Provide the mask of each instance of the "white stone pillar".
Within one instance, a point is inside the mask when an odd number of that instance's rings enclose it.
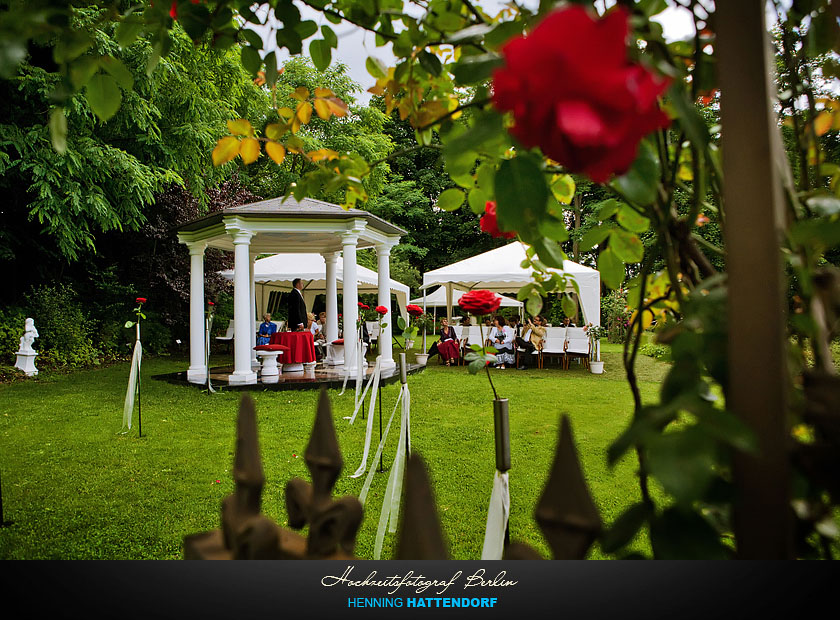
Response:
[[[206,242],[190,242],[186,244],[189,250],[190,258],[190,301],[189,305],[190,319],[190,365],[187,371],[188,381],[195,383],[205,383],[207,379],[207,368],[205,364],[205,346],[204,283],[204,253],[207,246]]]
[[[328,343],[332,342],[338,338],[338,314],[337,291],[337,270],[338,252],[323,254],[326,267],[326,332],[325,336]]]
[[[250,284],[251,324],[250,334],[251,342],[251,366],[252,370],[256,370],[260,368],[260,363],[258,359],[254,348],[256,344],[256,292],[254,277],[256,254],[249,251],[249,280]]]
[[[344,364],[346,370],[355,371],[357,360],[356,350],[358,339],[358,331],[356,327],[358,316],[358,295],[356,255],[359,232],[354,230],[342,234],[343,258],[343,314]]]
[[[234,372],[229,377],[229,384],[243,384],[256,383],[257,376],[251,367],[251,338],[250,333],[254,327],[253,312],[251,302],[250,269],[250,241],[253,234],[250,230],[234,229],[229,232],[233,239],[235,256],[234,277]]]
[[[393,356],[392,339],[394,317],[391,311],[390,270],[390,253],[392,245],[388,244],[376,245],[378,264],[378,305],[388,307],[388,313],[381,319],[386,325],[379,335],[379,353],[381,357],[381,368],[391,368],[396,366]]]

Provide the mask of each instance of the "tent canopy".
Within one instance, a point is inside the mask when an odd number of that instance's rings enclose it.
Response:
[[[412,304],[422,305],[425,301],[426,306],[431,307],[447,307],[446,294],[446,288],[442,286],[430,293],[425,297],[421,297],[411,300]],[[512,307],[521,308],[524,306],[523,302],[502,295],[501,307]],[[453,290],[452,304],[457,304],[460,298],[467,291],[459,290]]]
[[[518,241],[426,273],[423,277],[423,289],[438,285],[451,288],[454,296],[455,290],[467,290],[485,289],[501,293],[516,293],[524,285],[532,281],[530,269],[521,268],[520,264],[526,259],[525,247]],[[597,270],[566,260],[562,270],[550,269],[552,271],[572,276],[578,285],[580,293],[579,297],[585,322],[600,326],[600,275]],[[570,281],[565,292],[575,292]]]
[[[326,293],[326,264],[323,256],[318,253],[282,253],[259,259],[254,262],[254,279],[257,295],[258,316],[262,316],[266,311],[269,293],[275,291],[286,292],[292,290],[292,282],[297,278],[302,279],[304,298],[309,312],[317,295]],[[357,264],[357,285],[359,293],[376,294],[378,290],[378,273]],[[402,315],[407,317],[405,308],[410,291],[409,287],[390,278],[390,290],[396,297]],[[337,261],[337,280],[343,284],[343,261]],[[234,270],[225,270],[219,273],[228,280],[234,279]]]

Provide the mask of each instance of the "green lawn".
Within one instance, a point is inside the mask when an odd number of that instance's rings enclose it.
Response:
[[[0,387],[0,469],[5,517],[15,525],[0,531],[0,557],[7,559],[179,559],[184,535],[218,527],[221,499],[234,489],[231,475],[234,441],[234,424],[239,396],[232,392],[207,395],[197,390],[145,378],[143,397],[143,438],[137,438],[136,426],[129,435],[119,435],[128,363],[66,375],[43,373],[40,378]],[[604,345],[605,374],[598,377],[574,366],[571,370],[493,371],[493,378],[500,396],[510,398],[512,469],[510,473],[512,539],[525,541],[548,553],[532,514],[550,465],[561,413],[570,414],[584,471],[607,524],[627,506],[638,500],[634,458],[627,457],[612,470],[605,463],[605,449],[627,424],[632,405],[617,345]],[[442,523],[454,559],[479,559],[494,468],[492,394],[485,375],[470,376],[464,367],[448,368],[434,364],[409,380],[412,397],[412,447],[425,458],[433,482]],[[302,455],[312,426],[317,391],[252,392],[257,405],[261,447],[267,481],[263,498],[264,513],[284,525],[286,518],[282,495],[285,483],[294,476],[309,478]],[[361,460],[365,428],[361,418],[351,427],[343,417],[352,414],[353,396],[329,391],[346,469],[336,485],[336,495],[359,494],[364,478],[349,479]],[[388,473],[376,475],[356,551],[360,557],[372,558],[374,536]],[[653,399],[667,366],[641,356],[638,363],[643,397]],[[185,369],[185,360],[161,358],[144,360],[144,376]],[[398,385],[383,388],[383,412],[387,418],[397,397]],[[386,449],[386,468],[394,457],[395,434]],[[394,539],[387,536],[383,557],[392,557]],[[638,539],[634,548],[645,549],[648,542]],[[590,557],[602,557],[596,547]]]

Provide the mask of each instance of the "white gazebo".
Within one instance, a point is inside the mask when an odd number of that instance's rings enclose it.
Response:
[[[308,312],[311,311],[316,295],[327,293],[328,287],[325,258],[321,253],[281,253],[256,260],[254,264],[254,280],[256,288],[256,306],[258,320],[267,311],[270,292],[291,292],[294,279],[301,278],[303,286],[302,292]],[[378,273],[365,267],[357,265],[357,293],[378,293],[379,279]],[[406,315],[405,309],[410,291],[410,287],[390,278],[388,285],[390,292],[395,295],[401,314]],[[335,276],[339,283],[343,283],[343,265],[340,260],[336,265]],[[220,271],[221,276],[231,281],[235,280],[235,269]]]
[[[222,210],[185,224],[178,229],[179,241],[187,246],[191,255],[190,302],[190,366],[186,375],[191,382],[203,383],[207,376],[204,353],[205,342],[204,253],[208,247],[234,252],[234,370],[228,379],[230,384],[249,384],[257,382],[257,363],[253,348],[256,342],[256,287],[254,279],[254,264],[257,255],[278,253],[320,253],[325,263],[325,285],[327,305],[327,340],[337,339],[337,264],[341,256],[343,275],[343,317],[346,325],[355,325],[358,317],[358,295],[356,253],[358,249],[376,248],[378,260],[378,303],[390,309],[390,251],[406,231],[367,212],[311,199],[297,201],[290,197],[267,200]],[[395,367],[391,344],[391,317],[386,315],[380,347],[383,367]],[[352,371],[357,367],[356,347],[348,345],[345,349],[345,368]]]
[[[524,285],[532,281],[532,270],[521,267],[521,263],[526,259],[525,247],[519,242],[513,242],[509,244],[426,273],[423,277],[423,290],[436,285],[442,286],[446,292],[447,316],[451,318],[455,290],[466,291],[480,289],[485,289],[500,293],[516,293]],[[562,270],[551,270],[571,276],[578,285],[580,302],[585,322],[600,326],[600,275],[597,270],[566,260]],[[575,292],[574,285],[569,281],[566,290],[561,292]]]

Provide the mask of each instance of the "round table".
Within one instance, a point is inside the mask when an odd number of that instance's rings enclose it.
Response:
[[[288,351],[283,354],[283,368],[284,372],[299,372],[304,370],[303,364],[312,364],[316,361],[316,357],[313,334],[309,331],[304,331],[300,332],[280,332],[276,333],[271,336],[271,344],[279,344],[288,347]]]

